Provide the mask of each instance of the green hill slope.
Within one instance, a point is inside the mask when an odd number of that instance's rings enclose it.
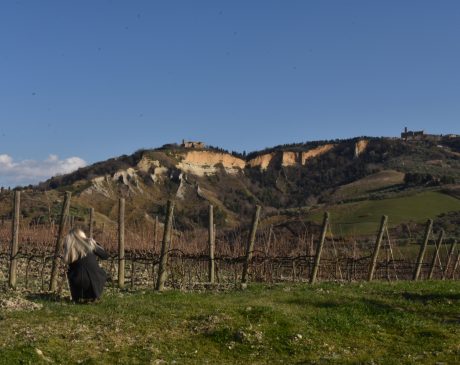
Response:
[[[375,233],[382,216],[386,214],[389,218],[389,226],[393,227],[406,222],[424,223],[428,218],[434,218],[443,213],[456,211],[460,211],[460,200],[452,196],[443,193],[439,191],[425,191],[406,196],[379,200],[369,200],[353,203],[349,203],[330,206],[312,214],[310,218],[319,223],[321,219],[322,213],[325,209],[331,213],[331,221],[334,226],[338,234],[371,234]]]

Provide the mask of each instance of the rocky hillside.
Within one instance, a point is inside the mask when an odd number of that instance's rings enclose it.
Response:
[[[166,200],[172,198],[177,200],[177,224],[186,229],[205,224],[208,203],[216,205],[216,220],[219,225],[234,226],[249,217],[255,204],[263,204],[265,215],[274,215],[301,207],[306,208],[364,198],[378,199],[399,190],[438,186],[460,181],[460,144],[457,139],[445,139],[440,142],[420,141],[405,142],[399,139],[365,137],[346,140],[324,141],[279,146],[245,156],[216,148],[188,149],[175,145],[167,145],[159,149],[141,150],[129,156],[123,156],[94,164],[67,175],[58,176],[29,189],[37,194],[51,194],[67,190],[72,191],[74,204],[83,208],[93,206],[100,217],[115,220],[117,212],[117,201],[120,196],[126,197],[129,215],[128,219],[132,221],[152,221],[155,215],[162,215]],[[353,191],[363,180],[370,192],[373,183],[375,188],[372,194]],[[382,184],[379,176],[386,176],[386,171],[391,171],[391,184]],[[404,181],[406,173],[414,174],[413,185]]]

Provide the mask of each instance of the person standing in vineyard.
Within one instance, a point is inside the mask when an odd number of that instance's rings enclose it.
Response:
[[[64,260],[68,266],[67,275],[71,292],[72,300],[76,302],[87,301],[92,301],[98,299],[102,294],[107,278],[107,273],[98,265],[97,257],[104,260],[108,258],[106,251],[92,238],[87,238],[84,232],[80,229],[76,228],[71,230],[65,239],[64,248]]]

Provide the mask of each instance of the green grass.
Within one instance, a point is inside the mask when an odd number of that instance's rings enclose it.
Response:
[[[460,210],[460,200],[452,196],[435,191],[428,191],[408,196],[379,200],[368,200],[360,202],[343,204],[331,206],[326,208],[331,214],[331,223],[337,225],[335,234],[372,234],[376,233],[382,215],[389,215],[389,226],[395,226],[405,222],[425,223],[428,218],[434,218],[442,213]],[[322,212],[315,212],[310,216],[314,221],[321,222]]]
[[[404,173],[392,170],[384,170],[353,182],[342,186],[335,191],[332,197],[337,200],[342,199],[354,198],[365,195],[376,191],[404,183]]]
[[[271,286],[253,285],[248,290],[222,293],[142,292],[127,293],[109,292],[99,304],[76,305],[65,302],[53,302],[38,298],[32,300],[43,303],[43,308],[34,312],[21,311],[0,313],[0,364],[43,364],[47,363],[114,364],[367,364],[428,364],[441,363],[452,364],[460,362],[460,346],[458,340],[460,333],[460,282],[424,282],[414,283],[400,282],[363,284],[284,285]],[[44,355],[36,354],[38,348]]]

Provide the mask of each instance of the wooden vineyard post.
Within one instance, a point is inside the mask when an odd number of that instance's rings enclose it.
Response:
[[[318,271],[320,263],[321,255],[325,240],[329,223],[329,213],[325,211],[323,222],[321,235],[317,246],[315,255],[313,268],[310,279],[310,284],[314,284],[316,282],[317,278]]]
[[[125,282],[125,199],[120,197],[119,202],[119,206],[118,229],[118,288],[124,288]]]
[[[270,247],[273,234],[273,224],[271,224],[269,228],[268,237],[266,244],[264,246],[264,252],[265,256],[264,261],[264,276],[266,281],[268,282],[268,276],[270,264],[270,261],[267,260],[269,255],[270,250],[271,251]]]
[[[215,281],[215,243],[214,224],[214,220],[213,205],[209,205],[209,223],[208,232],[209,252],[208,275],[209,283],[214,285]]]
[[[154,224],[153,238],[152,251],[152,276],[153,286],[154,288],[156,284],[155,281],[155,265],[156,267],[155,258],[155,252],[157,245],[158,240],[158,236],[159,222],[157,214],[155,217]]]
[[[429,273],[428,278],[428,280],[431,280],[433,276],[436,263],[436,260],[439,259],[439,253],[442,243],[444,236],[444,231],[445,230],[441,229],[438,239],[435,245],[435,251],[432,259]]]
[[[9,287],[14,289],[16,288],[17,274],[17,259],[16,257],[18,252],[19,230],[20,208],[20,191],[15,191],[14,196],[14,209],[13,213],[12,234],[11,246],[10,257],[9,280]]]
[[[156,247],[158,242],[158,237],[159,223],[158,216],[155,216],[154,229],[154,251]]]
[[[164,228],[163,238],[161,252],[156,290],[160,291],[164,290],[166,279],[167,281],[167,265],[169,253],[171,238],[172,227],[172,223],[174,208],[174,202],[168,199],[167,208],[167,214],[165,223]]]
[[[271,247],[271,243],[273,234],[273,224],[271,224],[269,230],[268,238],[267,242],[265,246],[265,253],[267,256],[269,252]]]
[[[90,208],[89,211],[89,237],[92,238],[93,238],[94,224],[94,208]]]
[[[69,214],[71,197],[71,193],[66,191],[60,219],[58,235],[56,242],[53,259],[52,266],[51,276],[49,290],[52,292],[56,290],[57,285],[58,271],[59,261],[59,257],[64,240],[65,230],[67,223]]]
[[[455,259],[454,266],[452,272],[452,279],[456,279],[455,278],[456,271],[460,263],[460,250],[457,254],[456,261]]]
[[[134,254],[131,259],[131,290],[133,290],[135,285],[135,276],[136,272],[135,263],[135,259]]]
[[[416,266],[413,277],[413,281],[417,281],[419,279],[423,262],[429,239],[432,229],[433,224],[433,220],[430,219],[427,221],[426,228],[423,242],[420,248],[419,254],[417,259]]]
[[[391,281],[390,272],[390,264],[389,266],[390,260],[390,251],[388,246],[386,249],[386,279],[389,281]]]
[[[253,218],[252,222],[252,226],[247,245],[246,254],[243,268],[242,279],[242,286],[243,290],[247,285],[249,272],[249,266],[252,259],[254,248],[257,230],[261,210],[261,206],[257,205]]]
[[[372,258],[368,275],[368,281],[372,281],[374,276],[376,267],[377,265],[378,257],[383,237],[387,223],[388,219],[388,216],[384,215],[385,216],[382,216],[380,227],[377,237]]]
[[[442,278],[442,280],[445,280],[447,276],[450,264],[452,260],[452,258],[454,254],[457,242],[458,241],[454,240],[449,251],[447,260],[446,265],[443,271]]]

